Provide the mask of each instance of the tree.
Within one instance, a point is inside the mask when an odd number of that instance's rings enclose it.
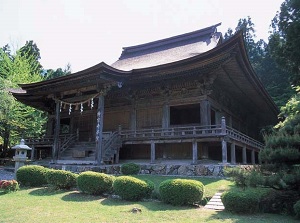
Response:
[[[36,136],[42,133],[42,127],[45,121],[44,113],[31,107],[25,105],[15,100],[8,90],[12,88],[18,88],[18,83],[25,83],[36,82],[42,80],[42,77],[34,64],[36,64],[36,56],[18,50],[15,55],[11,55],[1,49],[0,50],[0,98],[1,102],[0,113],[0,139],[3,144],[3,148],[6,149],[12,144],[19,142],[20,138],[23,137]]]
[[[44,76],[46,80],[58,77],[67,75],[71,74],[71,65],[68,63],[64,69],[60,68],[56,69],[57,70],[50,69],[46,70],[44,74]]]
[[[280,13],[277,13],[272,22],[273,32],[269,39],[270,47],[272,55],[276,59],[277,63],[281,65],[284,69],[288,69],[292,73],[291,80],[296,86],[300,84],[300,0],[287,0],[281,4]]]

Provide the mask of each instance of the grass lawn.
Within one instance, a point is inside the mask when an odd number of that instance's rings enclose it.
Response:
[[[23,189],[15,193],[5,194],[0,194],[0,222],[22,223],[23,222],[39,222],[43,223],[68,222],[141,222],[224,222],[222,223],[236,222],[240,223],[247,222],[256,223],[261,222],[297,222],[290,217],[284,216],[267,214],[247,215],[234,215],[225,211],[219,212],[211,210],[206,210],[201,207],[194,207],[190,206],[182,207],[175,207],[158,201],[136,202],[130,202],[114,199],[82,194],[77,191],[57,191],[47,188],[33,188],[29,189]],[[210,197],[218,190],[225,190],[232,186],[232,182],[225,180],[221,180],[210,178],[192,178],[198,179],[205,184],[205,196]],[[162,181],[171,177],[153,176],[144,176],[140,175],[139,178],[144,179],[150,179],[157,185]],[[135,214],[129,211],[134,207],[140,208],[143,212]]]

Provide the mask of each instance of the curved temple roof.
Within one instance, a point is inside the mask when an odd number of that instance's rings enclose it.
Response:
[[[217,31],[217,26],[221,25],[221,23],[203,29],[169,38],[135,46],[127,47],[123,48],[123,51],[118,61],[112,64],[111,66],[117,69],[129,71],[134,69],[138,69],[160,65],[178,61],[192,57],[201,54],[210,50],[216,47],[221,41],[221,33]]]
[[[13,95],[20,101],[28,105],[47,111],[49,111],[49,103],[45,103],[45,99],[49,100],[49,94],[58,95],[64,91],[75,91],[78,87],[91,89],[93,85],[95,90],[99,90],[99,86],[109,83],[123,82],[123,86],[150,82],[156,80],[170,80],[176,78],[183,78],[189,74],[197,75],[217,73],[216,83],[228,91],[232,94],[242,98],[244,103],[249,103],[266,116],[273,120],[277,119],[278,109],[258,78],[249,62],[245,48],[242,32],[238,33],[225,42],[222,42],[222,35],[215,30],[219,24],[193,32],[136,46],[128,47],[124,48],[120,59],[110,66],[103,62],[82,71],[65,76],[49,80],[36,83],[19,85],[24,90],[17,92],[12,91]]]

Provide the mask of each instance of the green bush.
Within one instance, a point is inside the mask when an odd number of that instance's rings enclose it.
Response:
[[[238,187],[246,188],[246,180],[248,173],[246,170],[239,167],[235,167],[233,168],[225,168],[224,171],[225,176],[230,177],[235,183]]]
[[[134,175],[138,174],[140,170],[140,166],[138,164],[132,163],[126,163],[122,165],[121,168],[121,173],[125,175]]]
[[[69,171],[61,170],[49,169],[46,174],[46,177],[47,183],[54,187],[56,189],[69,189],[75,187],[76,187],[76,179],[78,175]]]
[[[150,181],[144,181],[131,176],[119,176],[121,177],[117,177],[113,184],[113,187],[115,194],[119,195],[122,199],[132,201],[136,201],[141,200],[145,198],[149,198],[151,196],[152,192],[154,189],[154,184]]]
[[[299,219],[300,219],[300,200],[295,203],[297,204],[294,204],[293,208],[296,215],[296,218]]]
[[[203,195],[204,191],[204,187],[202,183],[200,181],[185,179],[170,179],[172,180],[167,180],[160,183],[159,187],[159,191],[161,198],[163,202],[172,204],[173,205],[182,205],[193,204],[201,202]]]
[[[21,186],[25,186],[36,187],[42,186],[47,184],[46,177],[46,173],[49,169],[42,166],[34,165],[27,165],[29,166],[24,166],[19,168],[16,173],[16,177]]]
[[[80,174],[77,179],[77,183],[78,189],[84,193],[96,195],[98,195],[102,194],[106,192],[110,192],[112,189],[112,185],[114,181],[115,177],[103,173],[99,173],[91,171],[87,171]]]
[[[256,194],[256,189],[248,189],[243,191],[241,190],[236,190],[224,192],[221,196],[221,199],[225,208],[225,210],[235,213],[242,213],[246,214],[258,212],[259,208],[260,195]]]

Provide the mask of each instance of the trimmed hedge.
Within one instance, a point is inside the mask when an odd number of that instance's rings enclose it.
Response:
[[[21,186],[37,187],[42,186],[47,184],[46,175],[46,173],[49,169],[42,166],[34,165],[26,165],[28,166],[23,166],[18,169],[16,173],[16,177]]]
[[[166,180],[160,183],[159,187],[159,191],[162,201],[173,205],[182,205],[193,204],[201,202],[204,192],[204,186],[200,181],[187,179],[169,179],[171,180]]]
[[[149,181],[144,181],[131,176],[119,176],[121,177],[117,177],[113,184],[113,187],[115,194],[119,195],[122,199],[132,201],[137,201],[141,200],[145,198],[150,198],[151,195],[154,189],[154,185],[153,182]]]
[[[122,165],[121,166],[121,173],[125,175],[134,175],[138,174],[140,170],[140,166],[138,164],[132,163],[126,163]]]
[[[78,175],[69,171],[61,170],[49,169],[46,174],[46,177],[47,183],[54,187],[56,189],[69,189],[75,187],[76,187],[76,180]]]
[[[221,195],[221,199],[225,208],[225,210],[235,213],[249,214],[258,212],[259,210],[260,200],[261,202],[262,197],[266,195],[268,190],[256,189],[247,189],[245,190],[233,190],[225,192]]]
[[[87,172],[82,172],[77,178],[77,183],[78,189],[84,193],[95,195],[99,195],[112,190],[112,185],[114,181],[115,177],[102,173],[95,172],[91,171],[85,171]]]
[[[294,204],[293,208],[296,215],[296,218],[299,219],[300,219],[300,200],[295,203],[297,204]]]

